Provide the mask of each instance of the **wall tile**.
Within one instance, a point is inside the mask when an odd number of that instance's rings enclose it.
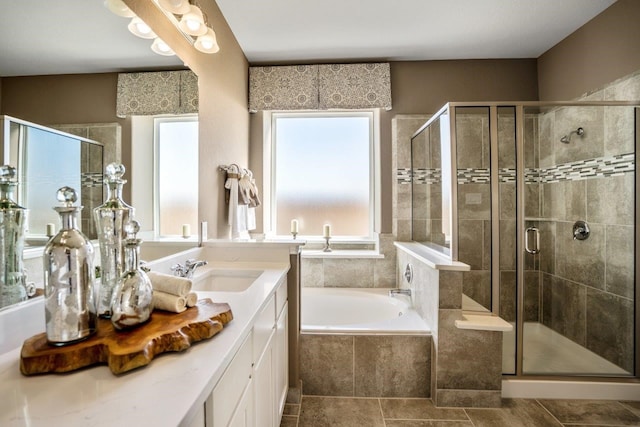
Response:
[[[488,121],[481,116],[466,116],[458,115],[456,118],[457,168],[482,168],[484,165],[483,152],[483,134],[485,130],[484,123]]]
[[[634,326],[633,301],[593,289],[588,289],[586,302],[587,312],[586,324],[587,328],[586,347],[629,372],[633,372],[633,334]]]
[[[338,259],[324,258],[324,287],[373,287],[374,279],[374,263],[369,259]]]
[[[300,271],[301,273],[301,287],[324,287],[324,272],[323,259],[319,258],[302,258]]]
[[[543,205],[541,210],[543,217],[558,220],[562,220],[573,221],[586,218],[586,208],[587,198],[586,187],[587,183],[594,180],[582,180],[580,181],[565,181],[554,183],[543,184],[542,187],[543,196],[542,197]]]
[[[634,190],[635,186],[634,179],[634,174],[628,173],[621,176],[617,176],[604,178],[586,180],[587,186],[587,221],[607,224],[628,225],[633,225],[634,221]]]
[[[513,112],[509,115],[499,112],[498,119],[498,154],[499,168],[511,168],[515,169],[516,165],[515,160],[515,117]]]
[[[516,234],[516,221],[515,218],[511,220],[501,220],[499,227],[500,238],[499,245],[500,243],[499,264],[501,270],[515,270],[516,266],[516,242],[514,238]]]
[[[505,320],[509,322],[516,322],[516,290],[517,286],[516,281],[516,271],[500,271],[500,302],[499,315]]]
[[[493,390],[501,390],[502,360],[502,332],[488,331],[465,330],[456,328],[454,322],[458,319],[462,319],[462,310],[439,310],[438,362],[436,375],[438,389]]]
[[[543,295],[543,323],[552,329],[581,345],[585,345],[586,300],[587,288],[578,284],[566,281],[557,277],[544,274],[542,279]]]
[[[605,155],[619,155],[633,152],[635,147],[635,138],[634,125],[635,113],[632,107],[609,107],[605,109],[604,118],[605,150]]]
[[[604,156],[604,107],[598,106],[594,107],[563,107],[556,110],[555,115],[555,136],[554,140],[555,160],[556,164]],[[581,126],[584,130],[583,137],[573,134],[568,144],[562,143],[559,139]]]
[[[475,407],[480,408],[496,408],[501,407],[502,403],[501,395],[501,391],[473,390],[463,390],[437,389],[437,407],[458,407],[471,408]]]
[[[553,221],[541,221],[539,224],[541,246],[540,259],[540,271],[552,274],[555,274],[555,245],[556,223]]]
[[[476,219],[489,220],[491,217],[491,211],[490,184],[462,184],[458,186],[458,211],[459,219]]]
[[[458,252],[459,250],[458,258],[460,261],[470,265],[471,269],[476,270],[482,269],[483,263],[483,252],[482,248],[483,244],[483,221],[475,220],[468,220],[460,219],[458,225]]]
[[[595,288],[604,289],[605,277],[605,226],[593,223],[590,224],[590,237],[585,240],[573,240],[573,223],[565,222],[556,223],[557,230],[556,243],[557,247],[556,258],[556,274],[565,279],[585,284]]]
[[[340,396],[352,396],[354,392],[353,372],[353,337],[347,336],[316,335],[302,334],[300,338],[300,363],[304,394],[309,395]]]
[[[462,272],[463,282],[463,293],[467,296],[475,301],[489,310],[491,310],[491,272],[486,270],[475,270],[473,271],[468,271]],[[461,308],[455,306],[445,307],[440,308]]]
[[[462,290],[463,282],[463,272],[453,271],[440,271],[439,276],[439,308],[452,309],[460,309],[461,307]]]
[[[538,124],[539,146],[539,166],[544,168],[556,165],[554,152],[554,148],[558,142],[555,138],[555,113],[552,111],[541,115]]]
[[[355,336],[355,353],[354,362],[355,396],[366,397],[430,397],[431,345],[431,338],[427,336]]]
[[[630,226],[619,226],[611,225],[606,227],[606,291],[629,298],[633,298],[634,294],[634,227]]]

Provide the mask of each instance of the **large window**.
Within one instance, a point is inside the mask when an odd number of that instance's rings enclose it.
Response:
[[[154,119],[155,129],[155,174],[156,179],[155,190],[156,233],[162,236],[174,236],[183,234],[183,225],[188,225],[190,229],[195,231],[198,223],[198,124],[197,117],[175,117],[170,118],[158,118]]]
[[[300,235],[309,237],[322,236],[324,224],[330,224],[332,236],[340,238],[371,238],[373,234],[374,142],[374,112],[324,112],[320,113],[272,113],[272,150],[271,229],[278,235],[289,235],[292,219],[298,220]]]

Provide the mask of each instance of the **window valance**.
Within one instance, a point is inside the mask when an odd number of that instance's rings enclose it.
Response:
[[[388,63],[372,63],[368,64],[341,64],[286,66],[250,67],[249,108],[252,112],[261,110],[344,109],[383,108],[390,111],[392,105],[391,100],[390,67]]]
[[[135,73],[122,73],[118,75],[116,115],[120,117],[135,115],[178,114],[198,113],[198,84],[197,77],[191,70],[181,70],[179,71],[145,72]]]

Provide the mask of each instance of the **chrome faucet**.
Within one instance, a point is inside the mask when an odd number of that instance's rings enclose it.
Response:
[[[402,295],[411,296],[411,289],[403,289],[398,288],[394,289],[390,289],[389,292],[389,296],[391,297],[399,295]]]
[[[170,269],[174,274],[175,276],[187,278],[192,278],[194,273],[197,268],[202,266],[207,265],[207,261],[201,260],[189,259],[186,260],[184,265],[180,264],[173,265]]]

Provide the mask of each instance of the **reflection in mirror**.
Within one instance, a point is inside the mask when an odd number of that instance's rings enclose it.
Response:
[[[103,147],[101,143],[7,116],[1,116],[3,133],[9,137],[0,138],[4,162],[16,167],[18,175],[17,203],[28,209],[26,241],[28,246],[41,246],[45,244],[53,230],[59,227],[58,215],[52,208],[56,203],[56,190],[63,186],[69,186],[77,190],[83,207],[81,228],[84,234],[91,239],[97,238],[91,209],[103,202],[102,172],[103,166]]]
[[[445,110],[441,110],[414,134],[411,141],[412,179],[412,240],[430,247],[450,257],[451,229],[450,217],[451,209],[451,201],[449,196],[451,190],[449,117]]]

